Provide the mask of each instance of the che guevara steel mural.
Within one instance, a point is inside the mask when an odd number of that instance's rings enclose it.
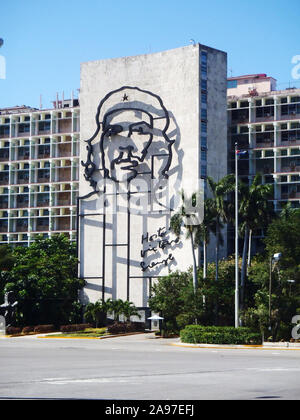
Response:
[[[94,133],[86,142],[87,156],[86,160],[81,162],[84,169],[84,178],[90,185],[91,191],[78,200],[88,199],[96,194],[106,197],[107,191],[107,183],[113,183],[116,187],[116,194],[125,193],[128,201],[127,216],[127,235],[128,243],[127,270],[128,294],[129,296],[130,266],[130,226],[132,211],[129,203],[134,194],[141,190],[162,208],[170,212],[169,203],[165,205],[159,199],[166,188],[173,157],[173,148],[175,141],[168,134],[170,123],[170,116],[161,98],[152,92],[135,87],[124,86],[107,94],[99,103],[96,114],[96,129]],[[141,232],[140,270],[151,277],[151,270],[158,266],[166,266],[173,261],[172,248],[180,242],[178,238],[170,239],[170,233],[167,226],[163,226],[154,232]],[[106,224],[104,210],[103,219],[103,265],[105,261],[105,234]],[[105,268],[103,268],[102,281],[104,294],[105,278]],[[149,262],[147,259],[152,253],[157,258]],[[137,187],[142,181],[146,187],[141,188]],[[164,252],[160,256],[160,251]]]

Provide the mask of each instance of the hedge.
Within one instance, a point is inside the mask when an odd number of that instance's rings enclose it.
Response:
[[[55,331],[55,326],[51,324],[52,325],[39,325],[34,328],[34,333],[51,333]]]
[[[243,327],[236,328],[232,327],[218,327],[214,326],[208,327],[197,325],[187,325],[184,329],[180,331],[180,338],[183,343],[202,344],[235,344],[237,345],[262,344],[262,338],[260,333],[254,332],[249,328]]]
[[[60,331],[64,333],[76,332],[83,331],[88,328],[90,328],[92,327],[91,324],[71,324],[69,325],[65,325],[60,327]]]
[[[112,325],[108,326],[107,331],[108,333],[113,334],[117,334],[133,332],[143,332],[145,329],[145,324],[141,322],[125,322],[127,323],[119,322],[114,322]]]

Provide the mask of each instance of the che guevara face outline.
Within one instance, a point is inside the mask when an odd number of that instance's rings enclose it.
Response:
[[[118,112],[127,111],[131,111],[147,115],[149,119],[144,123],[148,124],[149,131],[155,130],[155,120],[159,120],[163,121],[163,127],[159,129],[163,140],[164,140],[167,148],[168,158],[160,173],[163,178],[168,178],[168,173],[172,159],[172,147],[175,141],[170,139],[167,133],[170,124],[170,120],[168,112],[159,96],[149,91],[144,90],[137,87],[124,86],[107,94],[99,103],[95,119],[97,127],[95,132],[91,138],[85,141],[87,144],[87,160],[80,163],[85,167],[84,173],[84,177],[93,189],[87,196],[90,196],[98,192],[97,182],[93,175],[99,171],[103,170],[103,175],[105,179],[111,177],[109,170],[106,166],[105,155],[103,152],[105,148],[103,144],[104,137],[104,133],[113,135],[121,133],[119,124],[108,124],[110,115]],[[143,96],[142,100],[135,99],[135,104],[139,104],[139,107],[132,106],[130,102],[121,102],[121,96],[125,91],[125,95],[133,93]],[[98,168],[98,166],[95,162],[95,146],[93,142],[101,131],[100,144],[100,161],[103,169]],[[153,133],[146,133],[150,135],[149,140],[146,144],[141,154],[140,158],[136,160],[139,164],[143,162],[146,157],[154,136]],[[112,105],[103,117],[101,117],[105,104],[113,99],[115,97],[114,105]],[[129,169],[132,173],[128,182],[138,174],[135,162]],[[139,124],[133,123],[131,129],[140,128]],[[111,129],[111,133],[107,132]],[[112,127],[107,126],[112,125]]]
[[[132,108],[115,110],[106,113],[103,119],[102,128],[102,133],[100,141],[100,151],[102,166],[104,170],[104,176],[117,182],[121,182],[120,178],[123,172],[126,181],[129,182],[139,174],[139,165],[144,162],[154,137],[153,132],[153,116],[148,112],[144,110]]]

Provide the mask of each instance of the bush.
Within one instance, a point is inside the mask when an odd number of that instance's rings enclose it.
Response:
[[[180,337],[182,342],[186,343],[201,344],[235,344],[239,345],[260,344],[262,343],[262,338],[260,333],[253,332],[251,329],[243,327],[238,328],[230,327],[205,327],[197,325],[189,325],[184,328],[180,333]]]
[[[23,329],[15,327],[9,326],[11,327],[7,327],[6,330],[6,334],[9,335],[14,335],[21,334],[22,330]]]
[[[22,334],[29,334],[34,332],[34,327],[32,326],[27,326],[22,329]]]
[[[141,332],[145,330],[145,324],[140,322],[128,322],[124,323],[120,322],[114,322],[112,325],[108,326],[107,331],[108,333],[113,334],[119,334],[131,332]]]
[[[60,331],[64,333],[68,333],[75,332],[83,331],[88,328],[90,328],[92,327],[91,324],[74,324],[70,325],[65,325],[60,327]]]
[[[50,333],[55,331],[55,329],[54,325],[39,325],[34,328],[34,333]]]

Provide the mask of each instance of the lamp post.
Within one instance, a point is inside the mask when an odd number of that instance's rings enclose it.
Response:
[[[291,295],[291,289],[292,283],[293,285],[296,281],[291,279],[286,281],[290,284],[290,291],[289,295]]]
[[[281,253],[277,253],[270,257],[270,264],[269,283],[269,329],[271,332],[271,302],[272,284],[273,261],[277,262],[279,261],[282,255]]]
[[[237,143],[235,143],[235,328],[239,328],[239,264],[239,257],[238,236],[238,154]]]

